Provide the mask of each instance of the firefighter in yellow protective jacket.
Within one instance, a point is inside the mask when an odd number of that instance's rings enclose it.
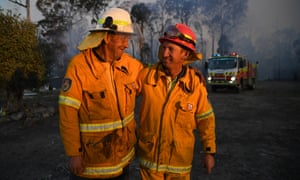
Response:
[[[71,179],[126,179],[128,172],[128,166],[134,157],[135,152],[134,147],[136,140],[135,130],[136,126],[134,115],[134,111],[137,85],[136,80],[139,71],[143,66],[140,62],[123,52],[128,46],[129,39],[133,32],[130,16],[128,12],[119,8],[112,8],[104,13],[102,17],[98,21],[96,29],[92,30],[89,34],[78,47],[81,52],[77,55],[73,57],[67,69],[63,82],[63,86],[59,98],[60,130],[62,139],[66,153],[70,158],[69,166],[71,173]]]
[[[139,115],[138,146],[138,154],[140,166],[140,173],[143,180],[169,180],[173,179],[182,180],[186,180],[190,179],[190,172],[192,167],[195,139],[193,131],[197,128],[201,139],[203,151],[203,157],[202,162],[208,173],[211,173],[214,163],[214,154],[216,153],[215,134],[215,118],[213,110],[208,98],[204,79],[200,72],[187,65],[190,61],[202,58],[201,54],[197,53],[195,48],[196,38],[192,30],[187,26],[183,24],[177,24],[168,27],[163,36],[159,39],[161,43],[159,54],[160,61],[156,65],[145,68],[140,73],[138,79],[139,92],[142,97]]]

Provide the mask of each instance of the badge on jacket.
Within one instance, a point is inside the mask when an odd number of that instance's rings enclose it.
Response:
[[[63,83],[62,88],[64,92],[68,91],[70,89],[72,82],[72,80],[68,78],[64,78],[63,81]]]
[[[193,109],[193,105],[189,103],[187,105],[187,110],[191,111]]]

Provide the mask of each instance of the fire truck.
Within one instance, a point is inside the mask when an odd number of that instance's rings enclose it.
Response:
[[[255,84],[257,72],[257,66],[258,62],[254,63],[249,62],[246,57],[234,52],[228,55],[224,55],[216,54],[209,58],[207,64],[207,70],[208,74],[207,79],[207,83],[211,88],[214,93],[217,89],[224,88],[232,88],[236,90],[236,92],[240,92],[241,90],[246,88],[251,89],[255,89]]]

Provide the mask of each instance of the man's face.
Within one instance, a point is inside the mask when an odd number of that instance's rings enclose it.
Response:
[[[113,34],[109,34],[108,36],[108,40],[107,45],[111,54],[111,56],[114,60],[118,60],[121,57],[124,52],[126,48],[128,48],[130,37],[131,39],[131,35],[129,34],[119,33],[115,33]]]
[[[166,41],[162,43],[162,49],[161,54],[162,60],[161,60],[164,66],[169,69],[176,69],[181,68],[183,64],[187,54],[186,50],[185,50],[181,47],[173,43]]]

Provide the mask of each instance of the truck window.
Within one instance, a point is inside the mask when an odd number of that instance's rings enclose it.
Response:
[[[236,67],[236,62],[235,58],[219,58],[215,59],[210,59],[208,62],[208,69],[231,69]]]

